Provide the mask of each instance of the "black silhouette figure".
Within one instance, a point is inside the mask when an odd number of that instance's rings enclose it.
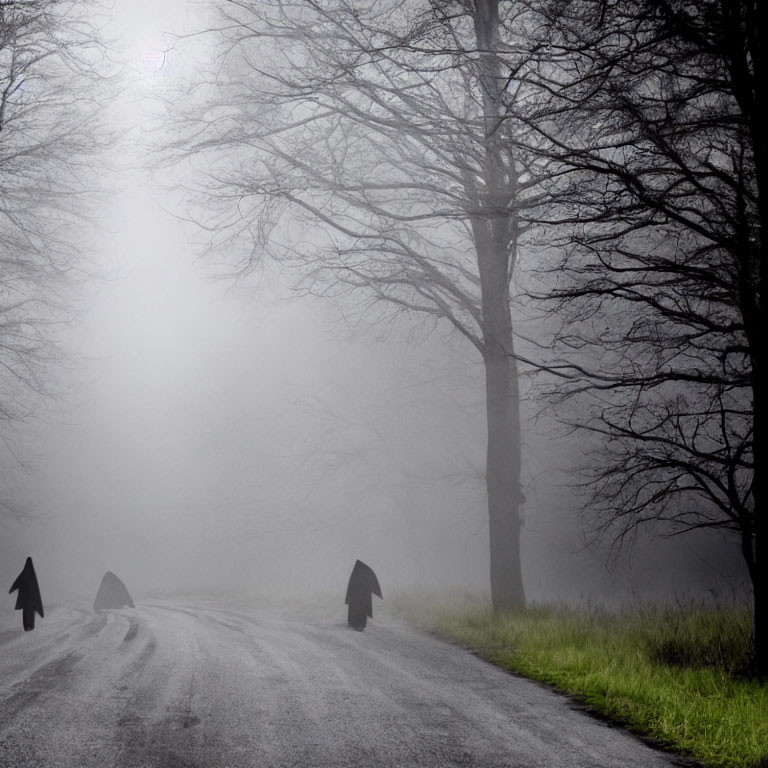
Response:
[[[22,610],[23,627],[25,631],[33,630],[35,622],[35,612],[44,617],[43,605],[35,572],[31,557],[27,557],[24,568],[14,582],[8,594],[18,590],[15,610]]]
[[[373,570],[361,561],[357,560],[350,577],[345,602],[348,606],[348,624],[358,631],[362,631],[366,626],[368,617],[372,617],[372,593],[383,599],[377,578]]]
[[[103,577],[93,605],[95,611],[106,609],[117,609],[125,607],[135,608],[134,603],[124,583],[112,572],[108,570]]]

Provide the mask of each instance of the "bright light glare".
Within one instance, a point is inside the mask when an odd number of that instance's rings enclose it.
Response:
[[[143,70],[153,73],[158,73],[166,67],[167,61],[167,53],[162,50],[149,48],[141,51],[140,57]]]

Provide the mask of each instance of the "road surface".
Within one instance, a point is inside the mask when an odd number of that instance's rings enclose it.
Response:
[[[0,622],[0,767],[5,768],[151,768],[298,768],[387,766],[545,768],[658,768],[677,764],[620,729],[609,726],[573,709],[567,700],[534,683],[507,674],[462,650],[420,633],[391,618],[377,616],[362,634],[347,628],[342,604],[333,616],[319,612],[299,615],[284,607],[166,601],[144,604],[134,610],[96,612],[72,606],[54,607],[31,633],[22,632],[20,615],[5,611]]]

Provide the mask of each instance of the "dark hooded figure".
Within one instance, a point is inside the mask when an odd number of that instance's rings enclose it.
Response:
[[[35,612],[44,618],[44,612],[37,580],[31,557],[27,557],[24,568],[14,582],[8,593],[18,590],[15,610],[22,610],[23,626],[25,631],[34,630]]]
[[[368,616],[372,618],[372,594],[376,594],[380,598],[382,598],[381,590],[376,576],[373,570],[361,561],[357,559],[349,580],[345,602],[348,606],[348,624],[358,631],[362,631],[366,625]]]
[[[95,611],[106,609],[119,609],[125,607],[135,608],[134,603],[124,583],[112,572],[108,570],[103,577],[93,605]]]

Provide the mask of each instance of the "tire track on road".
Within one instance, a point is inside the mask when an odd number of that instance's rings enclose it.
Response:
[[[61,691],[67,686],[76,663],[82,659],[82,655],[76,651],[69,652],[43,665],[22,682],[14,684],[10,689],[10,694],[0,702],[0,721],[5,727],[21,712],[34,703],[43,696],[49,695],[55,691]]]
[[[157,644],[143,631],[140,617],[127,615],[120,611],[93,612],[80,610],[72,612],[67,635],[58,635],[57,653],[52,659],[46,647],[50,643],[29,643],[26,649],[28,668],[26,677],[0,699],[0,765],[16,768],[105,768],[116,763],[108,755],[115,752],[114,743],[120,717],[130,710],[132,695],[132,676],[145,667],[155,652]],[[0,676],[9,665],[8,659],[0,658]]]

